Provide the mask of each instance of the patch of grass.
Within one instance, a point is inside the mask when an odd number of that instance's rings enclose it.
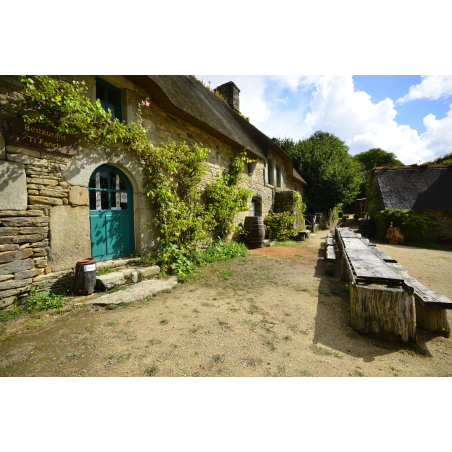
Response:
[[[168,289],[164,290],[164,293],[170,293],[173,291],[171,289]]]
[[[66,357],[69,361],[76,360],[81,357],[81,353],[73,352],[68,354],[67,353]]]
[[[199,313],[201,312],[197,309],[193,309],[192,312],[195,313]]]
[[[44,320],[41,320],[37,319],[35,320],[31,320],[26,323],[25,326],[26,329],[29,330],[37,329],[38,328],[44,324]]]
[[[259,358],[252,358],[248,357],[250,358],[242,358],[242,359],[246,364],[247,366],[254,367],[258,365],[261,365],[263,361]]]
[[[286,357],[290,356],[290,353],[288,352],[283,352],[283,356],[287,356]]]
[[[272,352],[273,351],[276,350],[276,347],[272,341],[268,339],[265,339],[264,342],[264,344],[268,346]]]
[[[343,358],[336,352],[331,352],[330,350],[322,348],[314,344],[310,346],[310,348],[315,354],[320,355],[333,356],[339,358]]]
[[[364,373],[361,372],[355,369],[354,372],[355,375],[360,377],[364,377]]]
[[[215,355],[214,358],[214,362],[216,363],[223,362],[224,360],[221,355]]]
[[[131,355],[129,352],[128,354],[124,354],[118,357],[118,361],[120,362],[124,362],[128,360],[129,358],[130,360]]]
[[[293,338],[289,335],[285,335],[283,339],[286,341],[291,341],[292,339]]]
[[[158,339],[153,339],[155,338],[151,339],[150,338],[149,343],[152,345],[157,345],[162,343],[162,341]]]
[[[426,355],[426,349],[421,346],[417,344],[410,342],[406,344],[404,348],[399,350],[399,352],[403,354],[404,353],[408,354],[412,356],[425,357]]]
[[[164,325],[168,324],[168,320],[166,319],[161,319],[159,323],[163,325]]]
[[[310,376],[312,375],[310,371],[306,370],[301,370],[303,371],[297,370],[298,373],[302,376]]]
[[[228,323],[217,318],[218,324],[223,330],[228,330],[232,331],[232,328]]]
[[[284,315],[287,316],[291,316],[291,313],[288,312],[284,312]]]
[[[95,273],[98,275],[103,275],[111,273],[116,271],[113,268],[109,267],[105,267],[100,269]]]
[[[115,321],[110,321],[105,325],[109,326],[113,326],[117,325],[117,322]]]
[[[147,368],[145,371],[148,376],[154,376],[158,371],[158,367],[154,365],[152,366]]]

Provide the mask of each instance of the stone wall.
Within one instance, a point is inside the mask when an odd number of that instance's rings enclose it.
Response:
[[[150,250],[157,240],[154,230],[148,226],[154,214],[145,192],[141,165],[137,159],[128,153],[119,145],[115,147],[93,146],[87,147],[81,138],[74,157],[55,152],[48,152],[5,143],[5,136],[11,130],[6,118],[22,116],[28,108],[23,101],[22,84],[17,76],[0,76],[0,307],[12,303],[16,297],[24,296],[32,284],[37,284],[51,272],[53,280],[57,281],[57,287],[63,287],[77,260],[91,256],[88,189],[89,177],[98,166],[105,164],[116,166],[125,172],[133,185],[134,199],[135,240],[138,253],[142,254]],[[156,147],[163,141],[169,140],[191,144],[196,143],[209,149],[210,153],[205,164],[207,172],[202,185],[214,180],[226,170],[238,151],[194,126],[164,111],[150,101],[150,107],[143,107],[143,125],[148,129],[147,136]],[[276,188],[285,191],[295,190],[303,195],[303,185],[287,176],[283,162],[279,156],[271,152],[269,157],[273,163],[273,172],[277,163],[281,169],[281,180],[278,188],[273,174],[271,185],[267,183],[267,160],[248,155],[257,161],[244,167],[245,185],[253,191],[248,201],[250,211],[238,213],[235,220],[238,224],[243,223],[245,217],[251,215],[251,202],[253,198],[258,201],[261,214],[265,217],[273,206]],[[121,89],[123,120],[132,121],[137,119],[138,105],[149,95],[124,76],[99,76],[104,80]],[[87,97],[95,102],[95,76],[76,76],[66,78],[85,82],[88,88]]]

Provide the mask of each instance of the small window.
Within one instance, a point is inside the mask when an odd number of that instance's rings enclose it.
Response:
[[[111,118],[112,122],[116,117],[120,121],[122,120],[121,101],[121,90],[108,83],[101,79],[96,78],[96,97],[100,102],[105,111],[110,110],[112,114]]]
[[[270,159],[268,159],[267,172],[267,183],[270,184],[271,184],[271,177],[272,167]]]

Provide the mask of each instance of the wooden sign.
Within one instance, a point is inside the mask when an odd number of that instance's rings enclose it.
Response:
[[[9,118],[8,121],[11,127],[11,132],[6,136],[6,140],[11,144],[52,152],[59,152],[63,154],[72,155],[77,153],[75,146],[79,140],[77,136],[68,134],[62,135],[57,134],[55,130],[50,127],[35,123],[33,124],[26,124],[22,118]]]

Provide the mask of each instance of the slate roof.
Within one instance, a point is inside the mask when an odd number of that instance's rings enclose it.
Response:
[[[424,168],[402,169],[374,170],[373,174],[376,179],[381,201],[382,201],[384,208],[395,209],[408,209],[416,211],[443,211],[452,210],[452,168],[448,167],[439,168],[425,167]]]
[[[270,150],[276,153],[283,160],[287,174],[303,184],[307,185],[299,173],[294,169],[292,160],[276,143],[237,113],[221,99],[207,89],[199,82],[191,76],[177,75],[148,75],[145,80],[140,76],[127,76],[150,93],[150,100],[160,107],[181,118],[238,149],[245,148],[255,155],[264,159],[268,157]]]

